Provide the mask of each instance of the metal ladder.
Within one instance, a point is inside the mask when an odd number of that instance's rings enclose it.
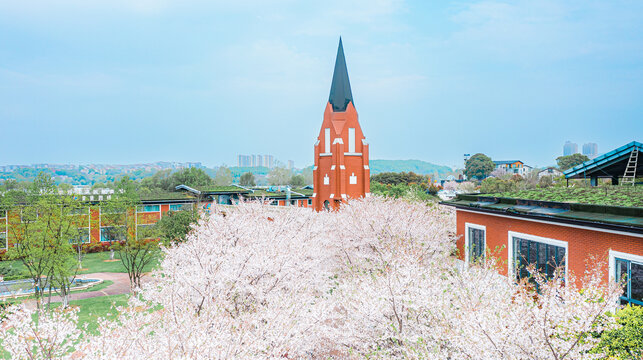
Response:
[[[635,184],[638,159],[638,148],[634,148],[632,151],[623,176],[622,185],[633,185]]]

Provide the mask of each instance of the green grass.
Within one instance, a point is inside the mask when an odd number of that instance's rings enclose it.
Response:
[[[85,254],[82,261],[83,270],[78,273],[81,274],[87,274],[100,272],[113,273],[125,273],[127,272],[121,261],[104,261],[110,259],[110,252],[101,252],[99,253],[95,253]],[[23,263],[19,260],[7,260],[2,262],[4,266],[10,266],[19,271],[25,271]],[[153,270],[160,264],[160,258],[157,258],[144,268],[144,272],[148,272]],[[114,259],[118,259],[118,254],[116,251]]]
[[[643,186],[608,186],[606,187],[553,187],[540,189],[520,190],[500,193],[480,194],[484,196],[490,196],[530,200],[535,200],[598,205],[633,207],[643,207]]]
[[[80,308],[78,314],[79,320],[78,325],[81,330],[85,323],[87,324],[89,332],[96,334],[97,332],[97,319],[101,317],[115,318],[116,312],[116,307],[126,305],[130,294],[122,294],[118,295],[104,296],[80,300],[76,300],[70,301],[70,306],[76,306]]]

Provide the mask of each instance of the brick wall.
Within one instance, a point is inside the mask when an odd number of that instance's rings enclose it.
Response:
[[[606,262],[604,278],[608,280],[607,265],[610,249],[616,251],[643,256],[643,238],[594,230],[576,228],[567,226],[535,222],[529,220],[496,216],[488,214],[469,212],[457,209],[457,232],[460,237],[457,242],[460,256],[464,260],[465,223],[471,223],[486,226],[486,246],[493,252],[497,248],[497,255],[504,260],[503,274],[507,275],[508,255],[508,232],[513,231],[568,242],[568,271],[581,276],[587,266],[587,260],[593,255]]]

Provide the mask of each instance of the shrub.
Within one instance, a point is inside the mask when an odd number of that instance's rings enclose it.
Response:
[[[637,306],[628,306],[614,314],[616,321],[621,327],[603,332],[600,337],[600,342],[594,350],[605,353],[605,355],[621,359],[639,359],[643,358],[643,307]]]
[[[510,180],[506,180],[495,178],[488,178],[482,181],[480,189],[481,193],[491,193],[506,192],[516,190],[517,187],[516,184],[517,181]]]

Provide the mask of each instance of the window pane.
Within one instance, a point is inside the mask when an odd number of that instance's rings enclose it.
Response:
[[[553,275],[549,273],[547,267],[547,254],[549,247],[548,245],[544,244],[540,244],[538,251],[538,258],[537,267],[538,271],[549,276]]]
[[[530,240],[514,238],[514,259],[517,269],[516,273],[518,279],[528,277],[529,273],[526,268],[530,264],[534,265],[536,269],[545,275],[550,279],[553,275],[556,267],[564,266],[565,249],[562,247]]]
[[[170,204],[169,209],[171,211],[180,211],[184,209],[184,204]]]
[[[481,229],[478,229],[470,227],[469,230],[469,245],[468,243],[469,251],[469,260],[472,262],[478,261],[484,258],[485,250],[485,244],[484,237],[485,231]]]
[[[630,265],[631,277],[630,282],[631,294],[631,298],[636,300],[643,301],[643,264],[631,262]]]
[[[537,242],[529,241],[529,248],[528,263],[531,264],[537,264],[538,257],[538,246],[539,244]]]
[[[628,297],[629,282],[627,278],[627,274],[628,262],[623,260],[617,259],[616,262],[616,269],[615,280],[618,281],[623,281],[624,279],[624,291],[623,296]]]
[[[124,241],[126,236],[125,232],[126,230],[124,226],[120,226],[116,227],[101,227],[101,241],[105,242],[120,241]]]
[[[7,248],[6,233],[7,232],[3,232],[1,233],[0,234],[0,248],[3,249]]]

